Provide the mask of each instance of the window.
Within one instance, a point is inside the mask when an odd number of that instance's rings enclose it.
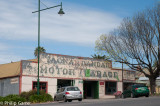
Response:
[[[61,88],[59,88],[57,92],[58,93],[62,92],[61,91]]]
[[[39,82],[39,89],[42,90],[44,90],[47,94],[47,82]],[[35,90],[36,89],[37,91],[37,82],[33,82],[33,84],[32,89]]]
[[[80,91],[78,87],[70,87],[66,89],[68,90],[66,91]]]
[[[64,88],[62,88],[61,91],[62,92],[66,89]]]
[[[110,95],[114,94],[117,90],[117,82],[105,82],[105,94],[110,94]]]

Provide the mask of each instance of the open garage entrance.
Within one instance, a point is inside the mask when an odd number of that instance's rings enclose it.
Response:
[[[73,86],[74,84],[74,80],[70,80],[62,79],[57,79],[57,89],[62,87],[69,86]]]
[[[99,97],[99,82],[97,81],[84,81],[83,85],[83,89],[84,99],[98,99]]]

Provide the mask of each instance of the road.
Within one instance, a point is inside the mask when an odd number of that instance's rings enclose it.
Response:
[[[35,104],[30,105],[33,106],[160,106],[160,97],[147,97],[149,98],[144,97],[140,97],[138,98],[134,98],[118,99],[86,99],[81,102],[77,101],[68,102],[64,103],[66,102],[55,102],[51,103]]]

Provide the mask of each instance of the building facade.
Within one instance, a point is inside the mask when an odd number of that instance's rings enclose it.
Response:
[[[54,94],[57,92],[58,88],[65,86],[77,86],[81,90],[83,94],[83,98],[87,99],[88,98],[109,98],[114,97],[113,93],[117,91],[122,91],[122,70],[120,69],[116,69],[112,68],[112,61],[106,61],[90,58],[85,57],[81,57],[62,55],[54,54],[42,53],[44,54],[40,54],[40,67],[39,72],[40,86],[40,90],[46,90],[44,91],[50,94],[54,97]],[[14,85],[12,89],[16,89],[18,90],[13,92],[15,93],[19,93],[19,94],[24,91],[28,91],[30,90],[37,89],[37,77],[38,73],[37,69],[38,69],[37,61],[29,60],[23,60],[19,62],[19,70],[15,76],[9,77],[6,76],[5,78],[0,76],[1,77],[0,84],[0,90],[1,92],[5,90],[4,87],[7,84],[2,85],[2,82],[9,80],[10,83],[6,83],[12,85]],[[135,77],[133,72],[126,71],[126,74],[124,71],[125,77],[126,75],[125,81],[135,81]],[[0,96],[4,96],[8,94],[11,94],[11,92],[6,91],[6,93],[0,94]],[[0,67],[0,72],[1,70],[1,65]]]

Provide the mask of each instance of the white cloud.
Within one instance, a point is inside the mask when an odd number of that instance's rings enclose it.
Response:
[[[6,44],[2,43],[0,43],[0,51],[3,51],[8,49],[10,47]]]
[[[75,5],[71,8],[67,8],[73,6],[71,5],[67,7],[64,3],[65,6],[64,10],[66,14],[61,17],[56,13],[60,10],[57,8],[43,12],[42,10],[41,15],[41,38],[44,40],[52,40],[56,41],[65,42],[76,43],[82,45],[93,45],[96,39],[102,34],[109,32],[119,24],[121,19],[115,15],[113,14],[97,10],[92,10],[91,8],[76,6]],[[31,0],[1,0],[0,3],[1,4],[0,9],[0,14],[1,12],[0,19],[0,37],[4,39],[21,40],[37,40],[37,25],[37,16],[38,18],[37,13],[32,13],[33,10],[34,12],[37,8],[37,4],[35,1]],[[50,3],[51,6],[57,4]]]
[[[13,49],[17,48],[13,46],[5,43],[0,43],[0,64],[2,64],[7,63],[12,61],[13,62],[19,61],[26,58],[23,58],[25,57],[19,56],[18,55],[13,53],[12,49]]]
[[[23,57],[12,54],[8,53],[3,54],[2,52],[0,55],[0,64],[6,64],[4,63],[14,62],[22,60]]]

